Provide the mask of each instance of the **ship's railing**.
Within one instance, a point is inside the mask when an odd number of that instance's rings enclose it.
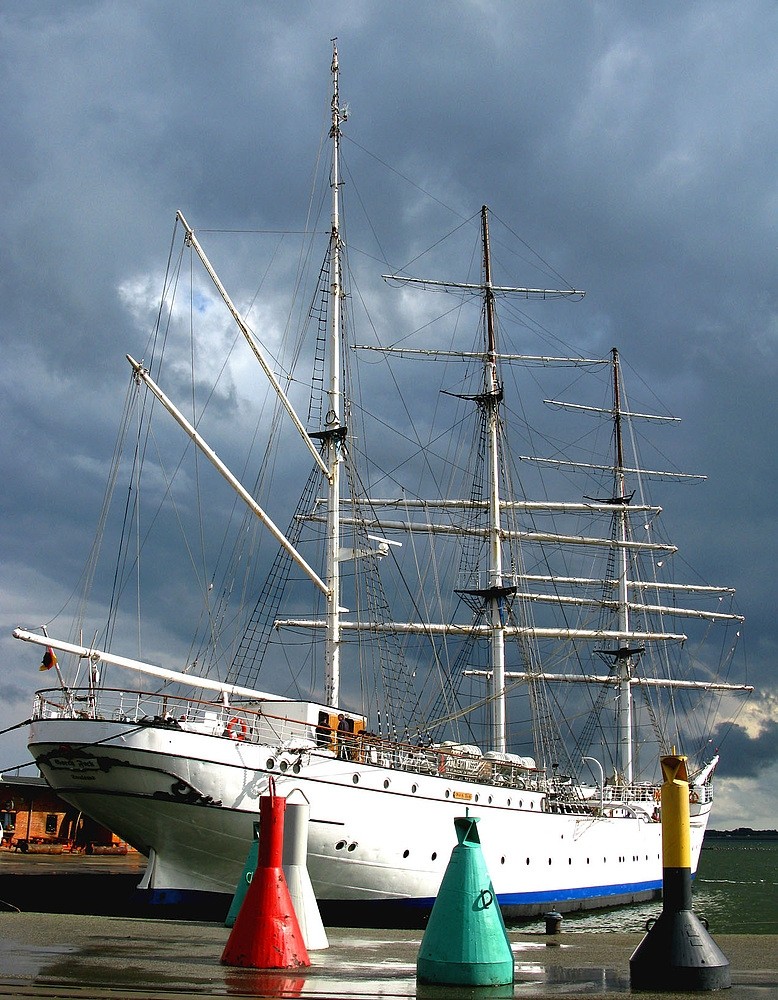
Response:
[[[450,780],[485,784],[503,788],[548,793],[548,810],[591,812],[599,809],[599,790],[583,798],[580,787],[573,783],[558,785],[528,759],[508,754],[484,754],[475,746],[447,743],[421,746],[390,740],[365,731],[329,737],[325,745],[319,743],[313,723],[272,714],[272,701],[252,707],[151,692],[122,689],[103,689],[96,693],[83,688],[65,692],[57,688],[36,693],[32,719],[78,718],[121,722],[136,726],[154,726],[255,743],[266,743],[280,749],[312,749],[341,758],[420,775],[435,775]],[[605,785],[602,791],[603,808],[638,806],[649,815],[659,805],[660,785],[644,781],[639,783]],[[689,789],[692,803],[705,804],[713,799],[712,778]]]
[[[88,719],[126,723],[131,726],[154,726],[260,744],[267,743],[282,749],[316,749],[320,753],[419,775],[435,775],[450,780],[487,784],[502,788],[545,792],[547,788],[546,773],[526,759],[504,755],[485,755],[475,746],[448,743],[422,746],[390,740],[365,731],[328,737],[324,744],[319,741],[313,723],[272,714],[272,701],[253,708],[239,704],[230,705],[161,693],[120,689],[101,689],[98,694],[81,688],[64,693],[60,688],[36,692],[32,719]]]

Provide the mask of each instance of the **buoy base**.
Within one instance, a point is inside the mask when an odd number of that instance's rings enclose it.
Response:
[[[311,963],[306,950],[282,869],[278,868],[258,868],[251,883],[221,957],[222,965],[258,969],[287,969],[309,967]]]
[[[432,985],[483,986],[512,986],[514,979],[514,970],[513,961],[487,963],[439,961],[420,958],[417,963],[417,983]]]
[[[692,910],[683,909],[670,912],[663,912],[630,958],[631,989],[638,990],[691,992],[726,989],[731,986],[730,963],[717,946],[704,925]]]

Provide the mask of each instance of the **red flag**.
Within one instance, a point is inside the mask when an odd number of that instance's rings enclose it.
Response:
[[[47,646],[39,669],[41,671],[45,671],[50,669],[58,663],[57,658],[52,648]]]

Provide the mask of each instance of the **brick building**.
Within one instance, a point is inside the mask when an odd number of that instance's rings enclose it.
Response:
[[[78,811],[58,797],[42,777],[26,777],[3,775],[0,779],[0,825],[2,829],[2,842],[0,849],[19,849],[25,852],[30,846],[58,848],[77,851],[122,853],[130,848],[109,830]]]

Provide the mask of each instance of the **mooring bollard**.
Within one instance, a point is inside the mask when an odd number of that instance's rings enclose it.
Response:
[[[545,931],[546,935],[556,935],[560,933],[563,919],[562,914],[557,911],[551,911],[544,914],[545,924]]]

